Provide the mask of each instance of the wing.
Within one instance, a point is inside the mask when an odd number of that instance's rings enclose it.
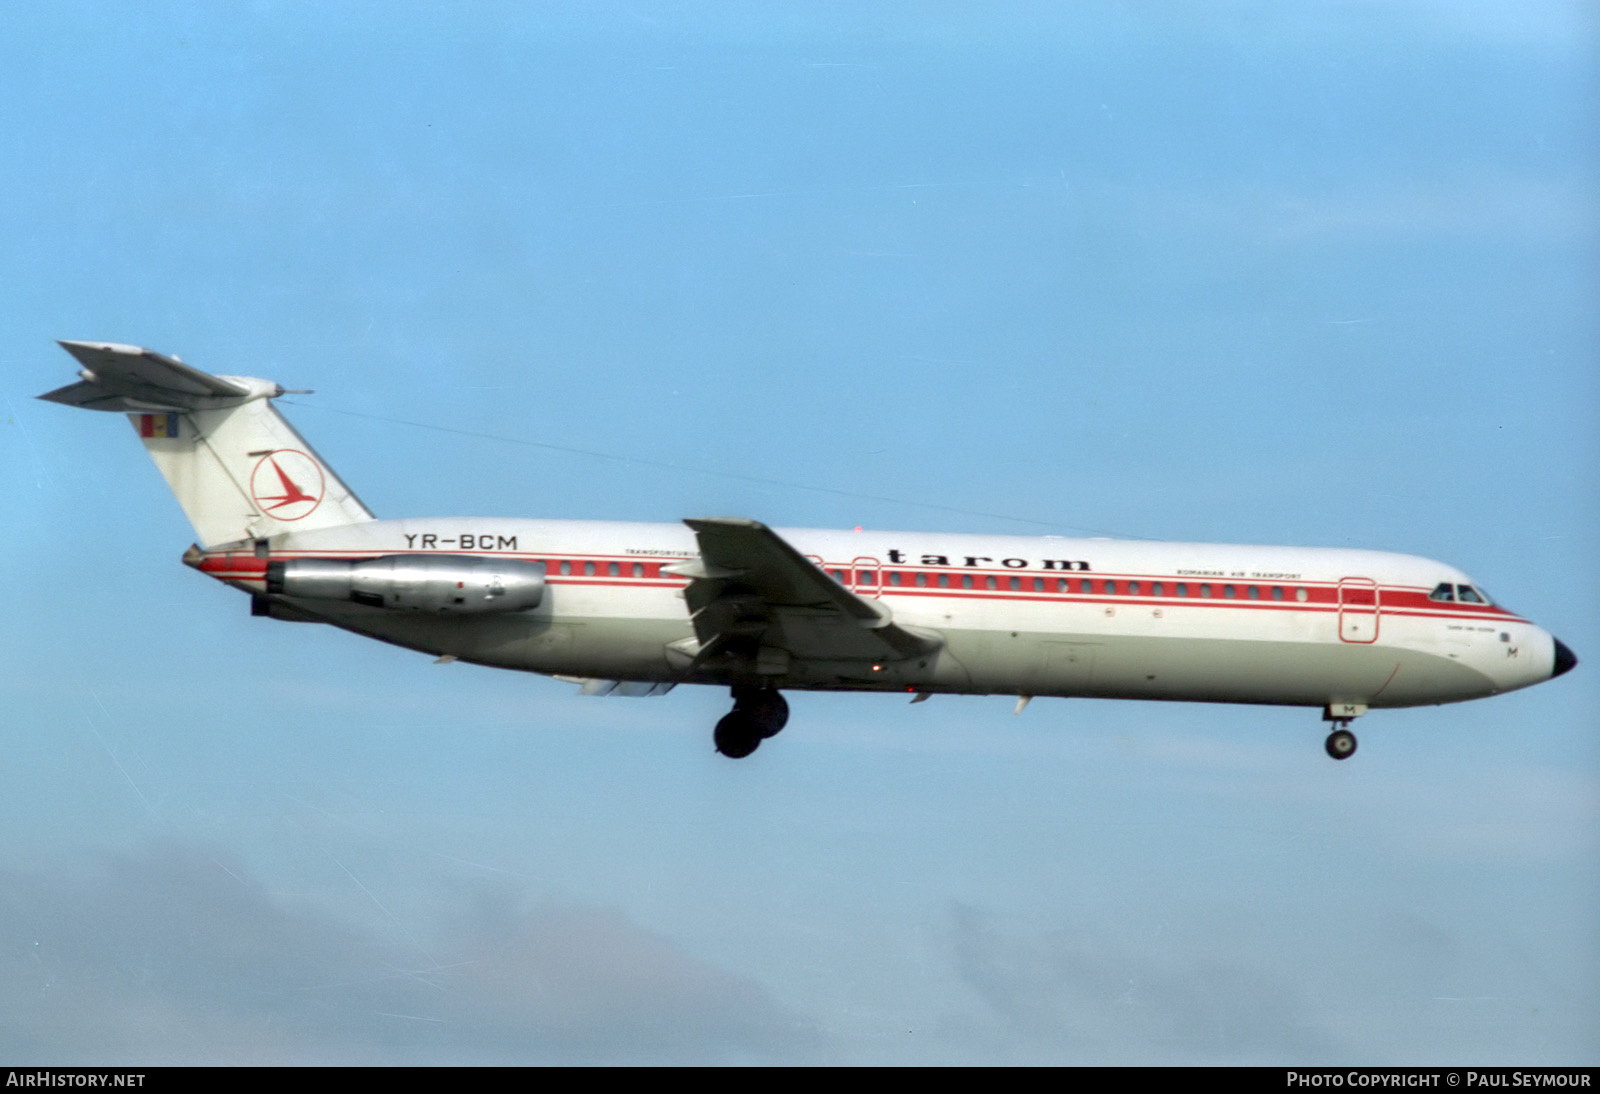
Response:
[[[762,523],[745,519],[709,518],[684,521],[696,534],[702,557],[673,568],[673,572],[692,578],[685,594],[701,650],[720,649],[770,663],[776,650],[797,659],[831,661],[893,661],[929,654],[943,645],[941,636],[895,624],[887,605],[854,595]]]

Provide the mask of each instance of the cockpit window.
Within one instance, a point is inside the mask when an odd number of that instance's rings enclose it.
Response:
[[[1457,585],[1458,600],[1464,603],[1489,604],[1488,598],[1470,585]]]
[[[1453,602],[1455,598],[1452,584],[1448,583],[1440,583],[1429,595],[1429,599],[1436,601]]]

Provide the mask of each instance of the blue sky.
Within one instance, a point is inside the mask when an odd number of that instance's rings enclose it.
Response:
[[[1060,6],[464,5],[49,5],[9,11],[0,38],[0,350],[6,359],[0,475],[15,515],[0,523],[5,765],[0,765],[0,1056],[11,1062],[1584,1062],[1600,1057],[1596,558],[1600,172],[1595,15],[1582,4],[1105,5]],[[655,701],[581,699],[554,681],[429,660],[324,629],[250,619],[244,599],[178,564],[190,530],[122,422],[33,401],[72,375],[55,337],[138,342],[207,368],[317,390],[284,409],[379,515],[501,515],[650,520],[739,513],[780,525],[1085,534],[1376,547],[1447,559],[1566,641],[1586,663],[1554,684],[1472,705],[1371,715],[1350,764],[1327,762],[1312,711],[1056,700],[1012,718],[1010,700],[798,695],[784,735],[738,765],[710,752],[723,694],[686,687]]]

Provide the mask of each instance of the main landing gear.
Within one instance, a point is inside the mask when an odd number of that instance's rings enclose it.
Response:
[[[785,726],[789,715],[788,704],[777,689],[768,687],[733,687],[734,709],[719,721],[714,731],[714,743],[718,752],[731,758],[743,758],[754,752],[762,740],[775,735]]]

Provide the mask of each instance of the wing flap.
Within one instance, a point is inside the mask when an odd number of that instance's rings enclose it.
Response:
[[[625,681],[564,675],[557,675],[553,678],[566,682],[580,685],[580,696],[612,696],[632,698],[647,698],[667,694],[676,686],[672,683],[641,681]]]

